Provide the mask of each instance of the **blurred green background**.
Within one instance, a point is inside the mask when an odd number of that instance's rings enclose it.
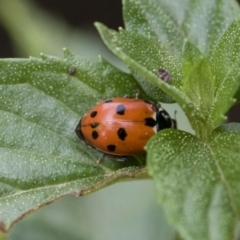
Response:
[[[157,199],[154,192],[154,185],[151,180],[119,183],[84,197],[67,196],[53,204],[45,207],[26,217],[14,226],[7,240],[40,240],[69,239],[108,240],[133,239],[144,240],[148,239],[171,240],[176,239],[175,231],[166,221],[163,209],[157,203]],[[121,0],[86,0],[82,1],[50,0],[0,0],[0,58],[19,57],[26,58],[30,56],[38,57],[40,52],[63,58],[62,48],[66,47],[79,56],[96,59],[99,54],[121,69],[126,70],[125,66],[106,49],[93,25],[93,21],[99,21],[114,29],[123,26]],[[172,116],[176,110],[180,130],[191,131],[188,121],[176,104],[171,105],[163,104]],[[231,120],[239,122],[240,116],[239,111],[236,107],[229,115]]]

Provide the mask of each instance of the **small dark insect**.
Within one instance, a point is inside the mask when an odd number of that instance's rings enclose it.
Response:
[[[160,68],[157,72],[158,77],[162,79],[163,81],[168,82],[171,80],[171,74],[167,71],[164,69]]]
[[[76,72],[76,68],[74,67],[70,67],[69,66],[68,71],[70,75],[74,75]]]

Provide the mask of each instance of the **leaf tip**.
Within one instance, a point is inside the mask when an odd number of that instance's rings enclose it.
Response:
[[[238,101],[237,100],[236,98],[232,98],[231,101],[232,104],[234,104]]]
[[[226,121],[227,119],[228,118],[224,115],[222,115],[221,118],[222,121]]]
[[[47,58],[47,57],[44,53],[40,53],[40,56],[42,60],[48,59]]]
[[[69,57],[73,55],[72,52],[71,52],[66,48],[64,46],[63,50],[64,56],[65,58]]]
[[[94,26],[98,29],[99,29],[104,26],[102,23],[98,22],[94,22]]]

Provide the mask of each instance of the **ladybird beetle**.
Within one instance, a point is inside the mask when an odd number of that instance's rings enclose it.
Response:
[[[177,128],[176,120],[171,118],[167,112],[158,104],[154,104],[150,102],[141,99],[125,97],[126,98],[114,98],[100,102],[84,115],[75,128],[76,135],[87,144],[107,154],[118,156],[126,156],[144,153],[144,147],[149,139],[157,132],[166,128]]]

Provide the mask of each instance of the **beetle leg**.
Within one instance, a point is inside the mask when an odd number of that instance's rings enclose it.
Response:
[[[104,152],[99,158],[96,163],[95,166],[96,167],[100,164],[103,158],[106,154]]]
[[[173,128],[177,129],[177,122],[176,118],[177,112],[175,109],[174,114],[174,118],[172,120],[173,124]]]
[[[137,100],[140,94],[140,92],[138,88],[136,91],[136,98]]]
[[[127,156],[120,156],[122,157],[118,156],[116,160],[120,162],[123,162],[127,160]]]

